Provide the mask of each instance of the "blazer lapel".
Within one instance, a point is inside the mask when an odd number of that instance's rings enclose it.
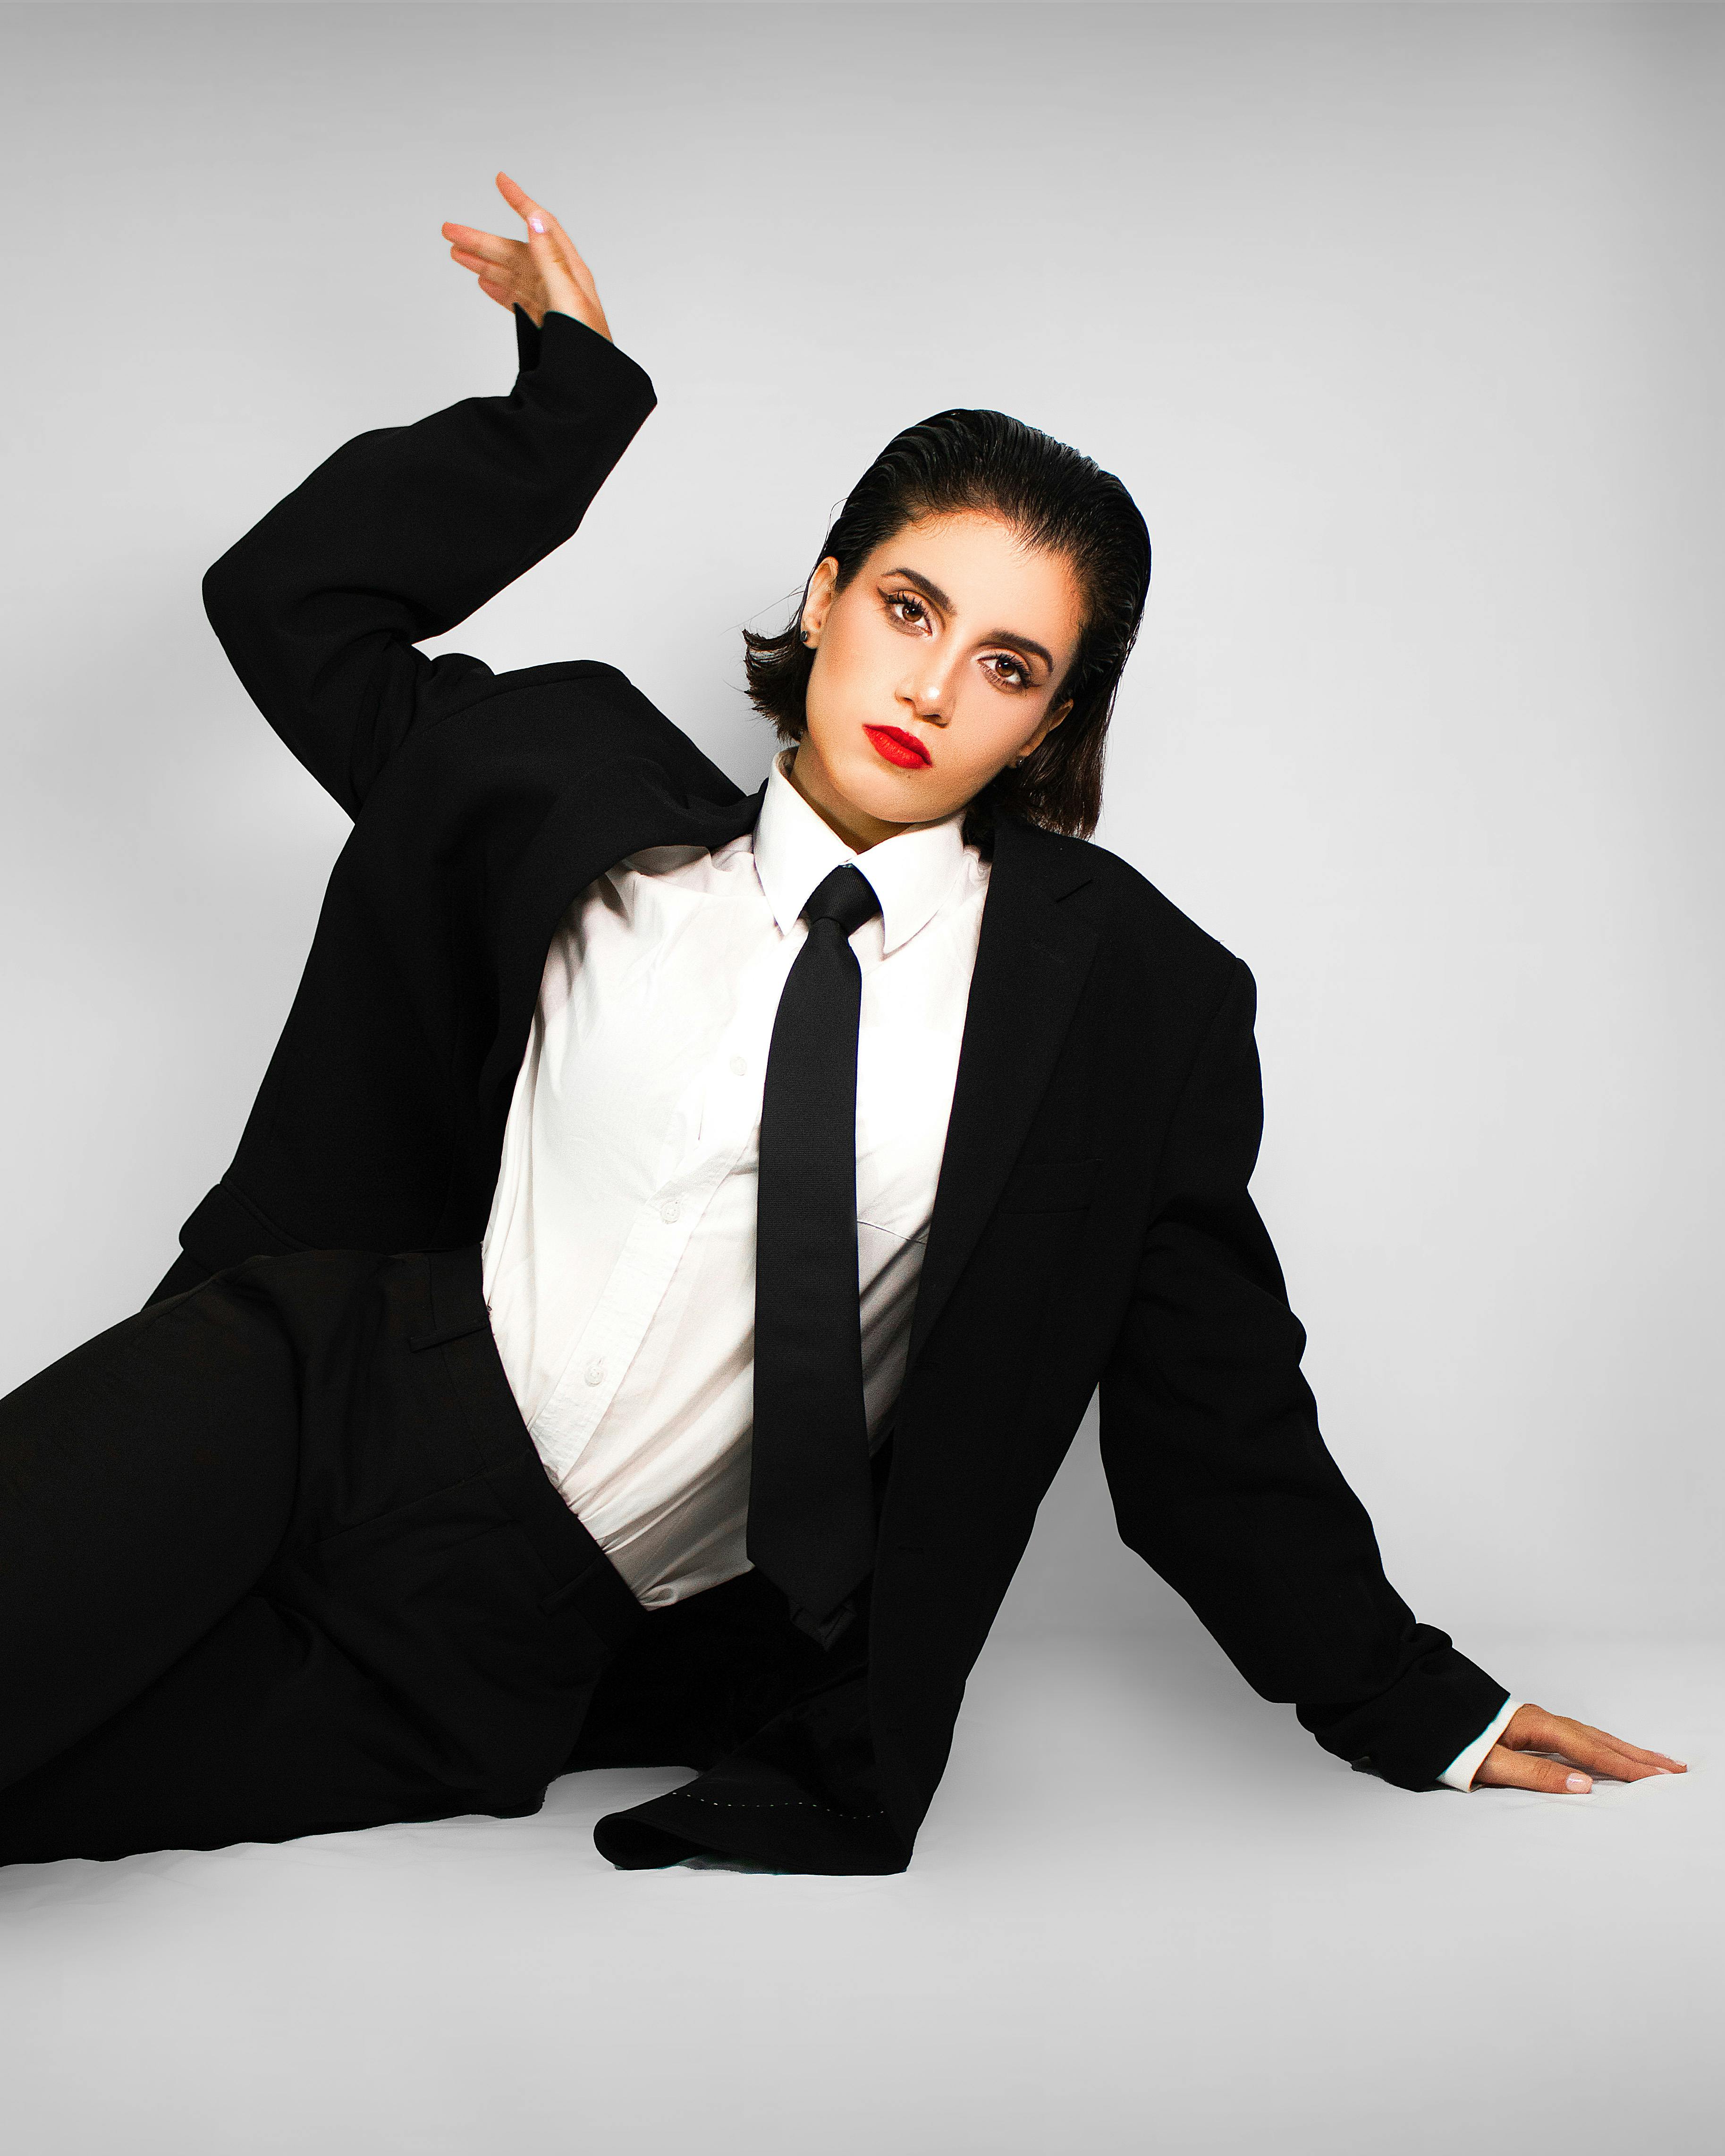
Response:
[[[1000,816],[962,1040],[954,1095],[913,1317],[907,1363],[908,1373],[949,1297],[999,1196],[1045,1090],[1094,955],[1100,923],[1081,851],[1015,818]]]

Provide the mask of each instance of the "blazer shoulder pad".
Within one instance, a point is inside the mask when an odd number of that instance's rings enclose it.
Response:
[[[1083,867],[1118,918],[1165,960],[1171,958],[1197,974],[1212,978],[1219,993],[1245,963],[1179,908],[1156,885],[1122,857],[1091,840],[1058,837],[1056,844],[1069,850],[1072,868]]]

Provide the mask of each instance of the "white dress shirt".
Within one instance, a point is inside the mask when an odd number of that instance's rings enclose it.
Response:
[[[962,814],[855,853],[803,800],[785,775],[788,751],[774,760],[755,830],[711,852],[690,845],[649,849],[619,862],[578,895],[554,936],[510,1111],[482,1256],[484,1290],[504,1371],[548,1475],[644,1607],[670,1604],[744,1572],[752,1418],[756,1174],[763,1076],[778,997],[807,933],[800,908],[834,866],[856,862],[876,891],[882,910],[850,939],[862,972],[857,1085],[858,1250],[865,1406],[870,1439],[878,1441],[899,1389],[947,1129],[989,869],[961,837]],[[1515,1703],[1445,1774],[1462,1789]]]
[[[838,865],[858,863],[882,906],[850,939],[862,972],[857,1085],[858,1248],[865,1403],[870,1437],[878,1440],[898,1389],[944,1143],[988,868],[961,839],[962,814],[855,853],[807,803],[785,776],[776,758],[755,830],[711,853],[686,845],[639,852],[593,881],[567,911],[548,953],[530,1040],[513,1095],[483,1255],[484,1287],[502,1363],[535,1444],[562,1495],[647,1608],[677,1601],[749,1568],[744,1549],[752,1417],[756,1173],[763,1076],[778,997],[808,932],[799,911],[815,886]]]

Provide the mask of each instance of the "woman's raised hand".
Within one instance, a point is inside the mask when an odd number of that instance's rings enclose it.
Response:
[[[449,221],[441,227],[456,264],[477,273],[480,291],[507,309],[520,305],[537,327],[547,310],[569,314],[609,340],[611,335],[590,270],[553,215],[531,198],[505,173],[498,172],[495,183],[507,203],[528,224],[526,241],[506,238]]]

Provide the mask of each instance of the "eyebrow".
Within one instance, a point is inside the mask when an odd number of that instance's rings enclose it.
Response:
[[[1004,644],[1039,659],[1053,672],[1052,654],[1040,643],[1007,629],[987,632],[982,641]],[[953,612],[952,603],[937,585],[916,569],[902,565],[884,571],[884,575],[904,577],[945,613]]]

